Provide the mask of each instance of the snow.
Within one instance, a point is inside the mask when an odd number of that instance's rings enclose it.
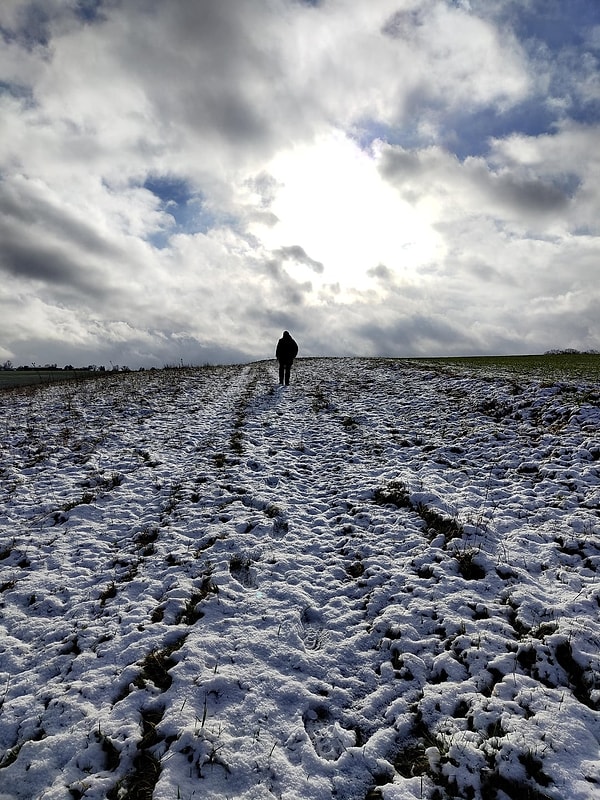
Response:
[[[2,393],[0,557],[0,800],[231,798],[406,800],[414,798],[544,798],[590,800],[600,795],[600,520],[600,409],[598,387],[398,360],[307,359],[296,361],[290,387],[278,388],[275,363],[109,375],[95,381],[7,391]]]

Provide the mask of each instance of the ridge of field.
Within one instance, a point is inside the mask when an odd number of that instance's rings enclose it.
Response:
[[[415,357],[370,357],[374,362],[381,361],[400,362],[416,366],[424,365],[436,368],[464,368],[490,372],[499,371],[505,373],[544,380],[577,379],[593,381],[600,380],[600,354],[592,353],[554,353],[538,355],[492,356]],[[44,385],[62,381],[79,381],[89,379],[99,379],[115,373],[111,371],[105,372],[84,369],[64,370],[51,370],[33,368],[25,370],[21,369],[0,370],[0,389],[31,385]],[[178,367],[166,366],[162,369],[203,369],[203,367]],[[218,369],[218,365],[206,365]]]
[[[0,389],[37,385],[44,386],[66,381],[75,382],[84,380],[101,379],[109,373],[84,369],[63,370],[55,369],[57,370],[33,369],[22,369],[0,370]]]
[[[544,380],[573,380],[596,381],[600,379],[600,354],[592,353],[578,354],[564,353],[553,353],[540,355],[489,356],[449,357],[409,359],[417,363],[422,363],[430,366],[463,368],[491,372],[497,371],[525,378]]]

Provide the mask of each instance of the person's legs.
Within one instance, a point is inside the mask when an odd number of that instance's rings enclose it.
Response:
[[[279,364],[279,385],[283,385],[284,381],[285,371],[285,366],[281,361]]]
[[[286,364],[285,367],[285,385],[289,385],[290,380],[291,364]]]

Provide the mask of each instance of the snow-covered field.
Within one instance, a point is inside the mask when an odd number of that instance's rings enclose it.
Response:
[[[275,364],[121,374],[86,383],[4,391],[0,396],[0,797],[19,800],[228,798],[330,800],[446,798],[591,800],[600,796],[600,396],[597,388],[384,360],[322,359],[297,361],[289,389],[277,387]]]

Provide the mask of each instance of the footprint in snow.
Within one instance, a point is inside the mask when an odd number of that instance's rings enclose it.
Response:
[[[289,531],[289,525],[287,519],[282,515],[276,515],[273,521],[273,535],[281,537],[285,536]]]
[[[303,716],[304,726],[317,755],[322,758],[331,761],[337,761],[346,749],[356,745],[356,735],[354,731],[347,730],[337,721],[332,719],[327,709],[316,708],[307,710]]]
[[[328,631],[324,630],[324,626],[321,614],[315,609],[311,607],[306,607],[302,613],[299,625],[297,627],[297,631],[305,650],[310,651],[317,651],[321,649],[329,637]]]
[[[255,571],[251,566],[251,560],[240,556],[233,556],[230,561],[229,567],[230,573],[240,584],[246,588],[257,588],[257,582],[255,576]]]
[[[316,651],[321,649],[327,637],[326,633],[320,628],[316,626],[310,625],[308,626],[300,626],[298,632],[304,647],[308,651]]]

